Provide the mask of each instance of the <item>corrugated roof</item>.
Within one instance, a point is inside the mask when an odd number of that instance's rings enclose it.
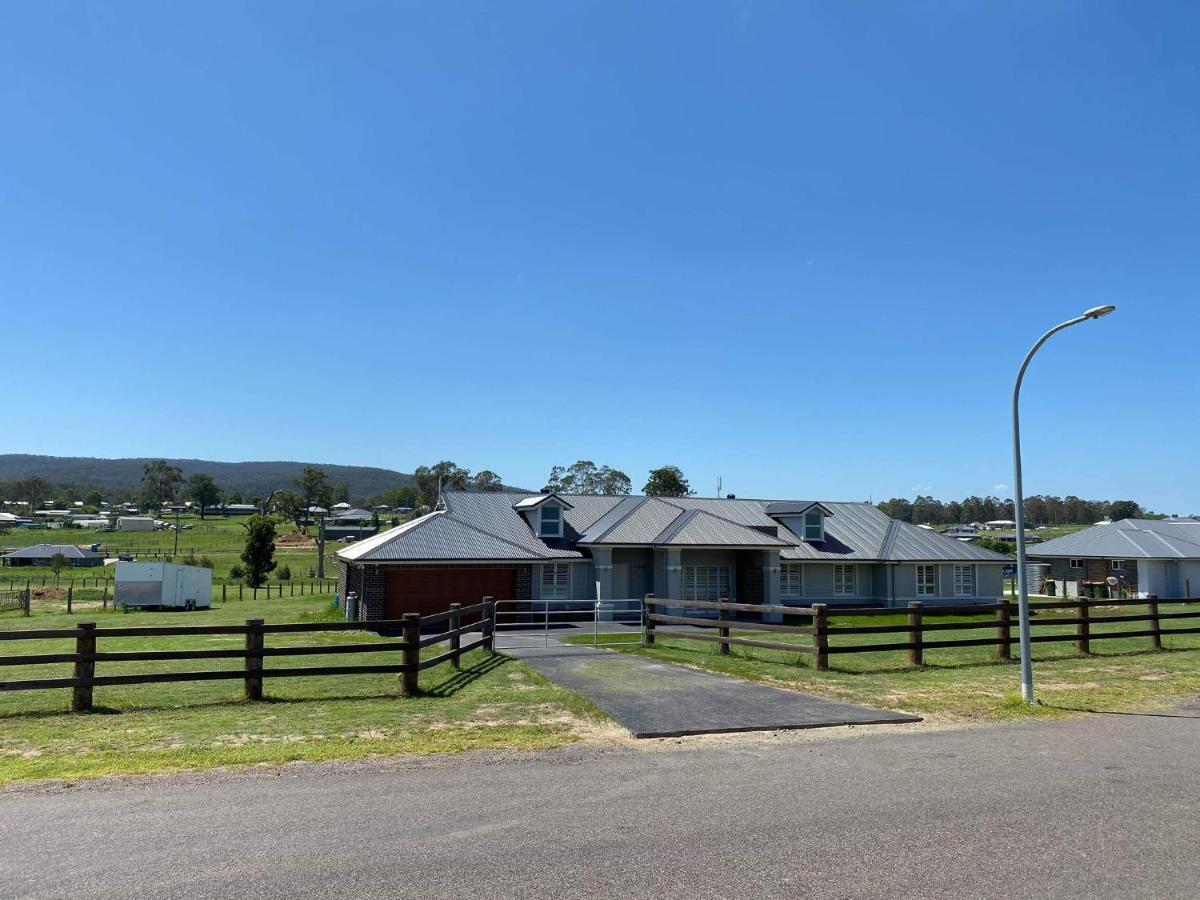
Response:
[[[1077,557],[1169,559],[1200,559],[1200,522],[1173,520],[1164,521],[1137,519],[1126,519],[1113,523],[1096,526],[1043,543],[1028,550],[1030,556],[1060,558]]]
[[[6,554],[3,558],[10,559],[35,559],[50,558],[60,553],[69,559],[102,559],[102,554],[72,545],[57,545],[46,543],[34,545]]]
[[[557,546],[600,545],[779,547],[784,560],[873,561],[969,560],[1003,562],[1007,557],[902,523],[896,523],[869,503],[820,503],[828,513],[823,542],[804,542],[766,512],[769,506],[780,501],[703,498],[571,495],[564,498],[573,507],[564,511],[565,538],[543,540],[536,535],[514,504],[540,494],[446,491],[443,496],[446,508],[338,551],[339,558],[354,561],[469,559],[551,559],[578,558],[583,554]],[[774,508],[793,509],[791,502]],[[804,501],[804,509],[815,502]]]

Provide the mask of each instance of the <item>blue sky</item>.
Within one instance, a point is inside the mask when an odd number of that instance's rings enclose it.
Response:
[[[651,465],[678,463],[701,493],[713,493],[717,476],[738,495],[848,498],[1009,492],[1008,396],[1018,361],[1043,329],[1093,304],[1117,303],[1118,314],[1058,335],[1035,364],[1025,384],[1026,491],[1137,499],[1164,512],[1200,512],[1196,472],[1200,261],[1200,10],[1188,3],[607,3],[8,3],[0,36],[0,306],[10,373],[0,420],[0,452],[315,460],[408,469],[444,458],[539,487],[551,465],[587,458],[628,471],[639,488]]]

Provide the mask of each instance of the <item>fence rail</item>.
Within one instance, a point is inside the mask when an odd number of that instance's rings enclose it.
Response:
[[[716,642],[722,655],[728,654],[730,645],[741,645],[814,655],[817,670],[828,670],[830,655],[907,650],[911,665],[923,665],[925,650],[995,645],[997,658],[1011,659],[1011,647],[1019,642],[1012,629],[1016,604],[1006,600],[985,605],[927,606],[915,601],[902,608],[831,608],[824,604],[799,607],[737,603],[659,599],[652,594],[645,597],[644,642],[653,645],[657,636]],[[1040,616],[1031,619],[1032,643],[1073,642],[1078,653],[1090,653],[1092,641],[1150,637],[1152,650],[1163,649],[1163,636],[1200,634],[1200,627],[1163,627],[1163,621],[1200,620],[1200,609],[1161,612],[1160,605],[1199,603],[1197,598],[1167,600],[1097,600],[1079,599],[1030,603],[1034,611],[1071,610],[1074,615]],[[898,624],[830,626],[830,614],[861,616],[906,615],[906,621]],[[811,644],[743,637],[730,631],[748,631],[812,636]],[[831,645],[831,636],[904,635],[904,640]],[[730,614],[754,614],[765,618],[802,617],[811,619],[811,626],[736,619]],[[1145,611],[1093,617],[1090,612],[1097,607],[1145,607]],[[982,616],[991,613],[993,619],[926,623],[925,616]],[[1112,631],[1096,631],[1093,626],[1111,623],[1147,623],[1149,627]],[[1074,633],[1035,633],[1038,628],[1075,625]],[[956,637],[953,632],[995,630],[995,635]],[[677,614],[680,610],[717,611],[717,617]],[[926,633],[951,633],[947,638],[926,639]],[[664,629],[661,625],[693,626],[692,630]],[[672,612],[657,612],[670,606]]]
[[[401,619],[364,622],[305,623],[267,624],[263,619],[249,619],[242,625],[160,626],[103,628],[86,621],[73,628],[0,631],[0,643],[32,640],[75,639],[74,652],[44,653],[0,656],[0,666],[73,663],[72,676],[0,681],[0,691],[72,689],[71,710],[84,712],[92,708],[94,687],[101,686],[239,679],[243,681],[246,700],[262,700],[264,678],[330,676],[393,673],[401,675],[401,694],[408,696],[418,693],[418,672],[449,661],[458,669],[462,655],[480,647],[492,652],[495,630],[494,603],[487,601],[467,606],[453,603],[447,612],[425,617],[409,613]],[[244,636],[244,647],[167,650],[98,651],[98,643],[107,639],[160,636],[215,636]],[[243,669],[200,671],[163,671],[105,675],[96,673],[96,663],[188,661],[211,659],[243,659]],[[399,632],[402,638],[388,641],[267,647],[266,636],[297,633],[358,631]],[[396,663],[266,668],[263,660],[314,655],[378,653],[396,653]],[[423,660],[419,657],[421,648],[446,643],[447,651]],[[423,628],[445,624],[442,631],[422,637]],[[463,626],[461,617],[479,615],[476,621]],[[463,644],[463,636],[479,633],[477,638]]]

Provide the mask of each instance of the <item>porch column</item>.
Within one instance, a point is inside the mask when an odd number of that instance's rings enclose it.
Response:
[[[611,548],[596,547],[591,549],[597,584],[597,600],[613,600],[613,591],[612,580],[613,576],[612,553]]]
[[[666,599],[682,600],[683,594],[683,577],[682,550],[668,548],[666,552]]]
[[[775,549],[762,551],[763,601],[764,605],[777,605],[781,603],[780,596],[780,562],[779,551]],[[782,622],[782,614],[765,614],[764,621],[771,622]]]

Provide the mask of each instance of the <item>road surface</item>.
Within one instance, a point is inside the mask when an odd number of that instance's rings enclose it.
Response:
[[[72,787],[19,787],[0,794],[0,897],[547,897],[942,897],[1195,897],[1200,879],[1200,720],[1195,709],[1178,717],[1114,715],[1060,722],[935,731],[921,725],[851,737],[819,732],[586,747],[532,754],[476,753],[465,756],[83,783]]]

